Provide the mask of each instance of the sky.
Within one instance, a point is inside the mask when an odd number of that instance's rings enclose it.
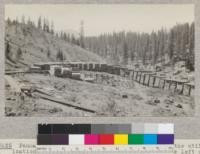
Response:
[[[168,29],[172,27],[178,23],[193,22],[194,20],[194,4],[130,4],[39,4],[41,5],[33,4],[7,4],[5,8],[5,19],[10,18],[15,20],[17,16],[19,21],[24,14],[27,20],[30,16],[31,21],[32,19],[36,24],[39,17],[40,16],[48,18],[49,21],[53,21],[56,30],[58,31],[63,30],[68,32],[69,31],[80,32],[80,22],[84,20],[84,32],[86,36],[95,36],[99,35],[103,33],[123,31],[144,32],[150,33],[154,30],[158,30],[162,28],[162,27]]]

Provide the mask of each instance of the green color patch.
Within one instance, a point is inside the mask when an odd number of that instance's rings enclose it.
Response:
[[[129,134],[128,137],[128,144],[144,144],[144,135],[142,134]]]

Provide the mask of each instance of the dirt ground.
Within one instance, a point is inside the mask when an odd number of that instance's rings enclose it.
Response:
[[[68,116],[72,117],[93,116],[130,116],[128,117],[137,116],[193,116],[195,106],[193,97],[186,96],[175,94],[171,91],[164,90],[156,88],[147,87],[130,80],[121,78],[114,76],[114,77],[102,80],[97,80],[93,83],[65,78],[60,78],[53,76],[38,74],[25,74],[23,75],[11,76],[19,85],[35,87],[41,91],[46,93],[52,97],[66,103],[94,110],[96,112],[94,113],[87,112],[73,107],[66,106],[52,101],[41,99],[37,94],[32,97],[22,96],[14,91],[6,80],[6,97],[5,112],[6,116]]]

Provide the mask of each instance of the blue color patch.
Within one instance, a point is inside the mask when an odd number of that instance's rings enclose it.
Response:
[[[157,135],[155,134],[144,134],[144,144],[157,144]]]

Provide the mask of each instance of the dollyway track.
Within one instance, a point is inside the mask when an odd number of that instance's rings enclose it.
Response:
[[[38,96],[42,99],[43,99],[54,102],[55,103],[61,104],[67,106],[72,107],[72,108],[88,112],[92,113],[96,113],[96,111],[95,110],[86,108],[81,106],[75,105],[68,103],[67,104],[64,100],[60,100],[54,97],[47,95],[37,92],[36,91],[37,95]]]

